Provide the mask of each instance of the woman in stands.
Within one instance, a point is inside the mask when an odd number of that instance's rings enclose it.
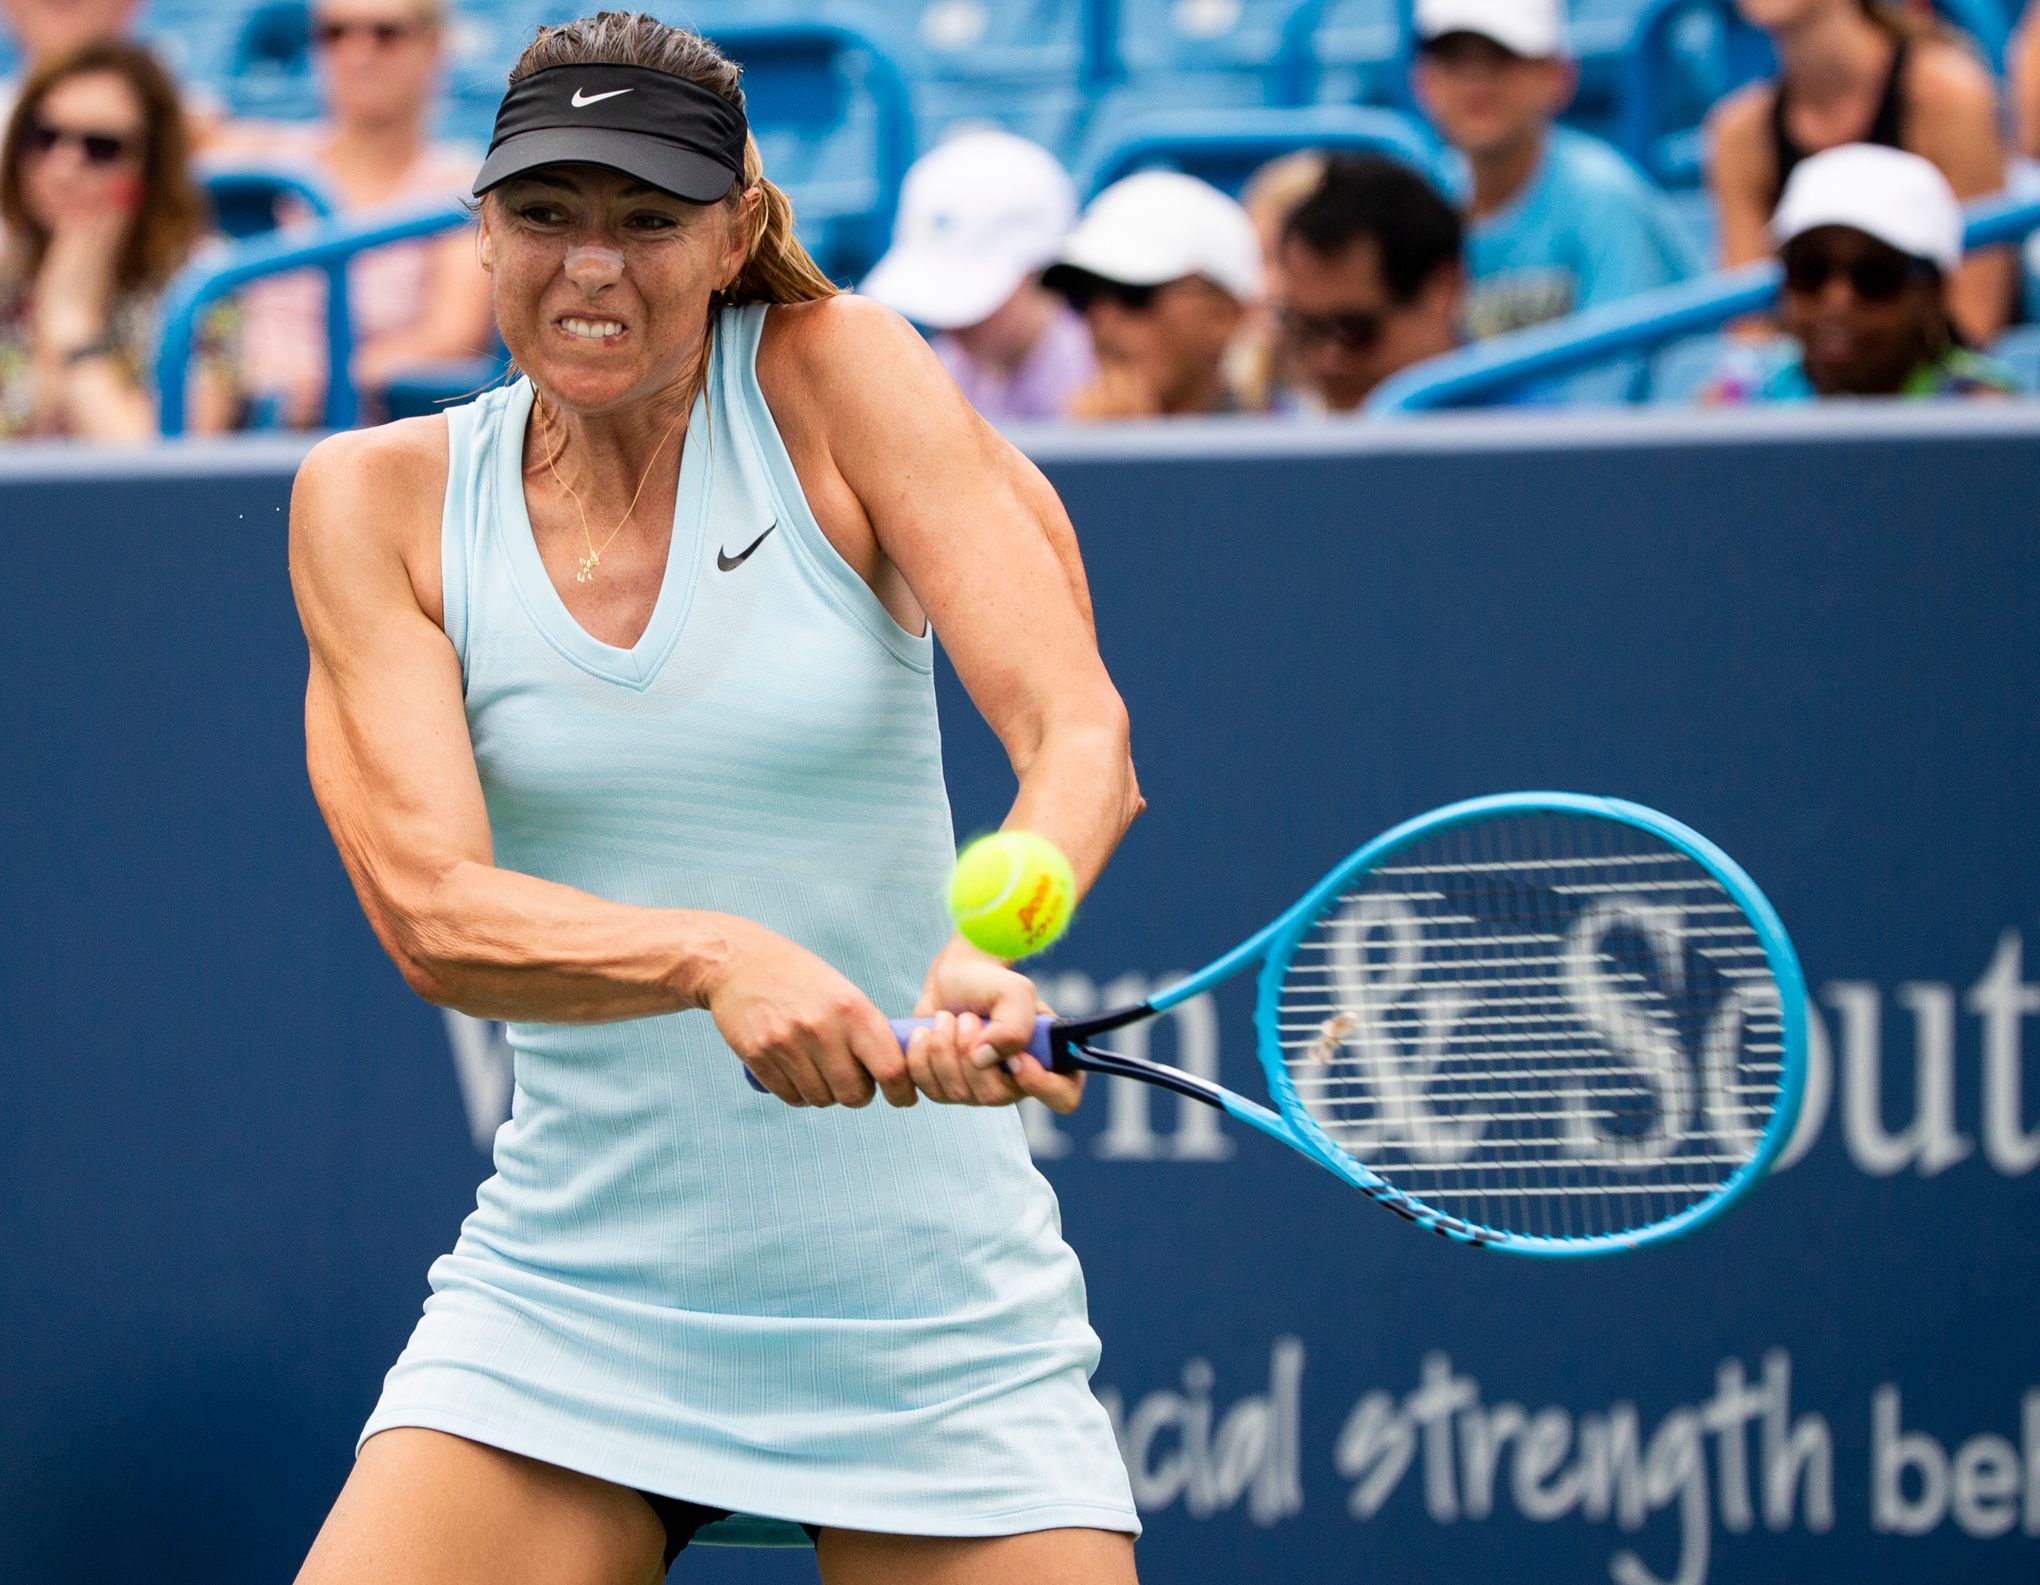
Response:
[[[0,436],[140,441],[158,432],[152,375],[162,289],[198,246],[206,229],[204,202],[189,169],[184,115],[169,77],[147,51],[123,40],[86,43],[36,67],[23,83],[0,148]],[[191,427],[202,432],[227,428],[235,415],[231,310],[221,310],[205,320],[190,393]]]
[[[652,1585],[688,1540],[814,1539],[828,1585],[1131,1584],[1137,1519],[1108,1418],[1086,1383],[1097,1356],[1079,1272],[1011,1104],[1027,1093],[1067,1111],[1080,1085],[1022,1055],[1038,1004],[1030,981],[952,936],[940,894],[954,856],[931,680],[931,623],[1020,775],[1009,822],[1048,834],[1090,881],[1138,808],[1123,707],[1099,659],[1071,526],[1042,477],[975,414],[905,320],[833,289],[794,239],[787,200],[762,176],[734,66],[699,37],[644,16],[608,13],[542,32],[517,62],[475,190],[500,329],[523,377],[449,413],[328,438],[305,460],[293,496],[291,569],[312,656],[306,727],[312,783],[371,922],[412,985],[432,1001],[510,1023],[517,1088],[489,1178],[362,1433],[353,1470],[300,1575],[300,1585]],[[903,1053],[882,1015],[918,1005],[935,1021]]]
[[[451,205],[465,195],[477,163],[477,150],[432,140],[429,131],[444,54],[444,0],[316,0],[311,25],[324,120],[307,125],[234,124],[208,145],[207,155],[224,162],[250,161],[296,169],[328,190],[340,214],[358,216],[380,208],[439,199]],[[487,279],[476,262],[473,232],[461,230],[440,238],[391,245],[362,255],[350,268],[350,304],[356,343],[352,372],[373,417],[378,393],[406,367],[480,355],[491,346]],[[283,421],[294,428],[314,425],[322,414],[326,375],[324,276],[309,272],[258,283],[248,290],[245,377],[251,391],[281,400]]]
[[[2011,370],[1968,348],[1951,319],[1951,284],[1964,252],[1960,203],[1941,172],[1921,157],[1879,146],[1853,145],[1816,154],[1796,168],[1769,229],[1784,271],[1779,316],[1787,338],[1769,349],[1738,348],[1731,365],[1701,398],[1714,403],[1802,402],[1831,397],[1895,397],[1910,400],[2001,400],[2018,393]]]
[[[1766,256],[1766,224],[1796,166],[1813,153],[1851,143],[1891,146],[1918,154],[1935,163],[1964,202],[1998,191],[2004,186],[2006,161],[1999,129],[1997,90],[1988,68],[1958,39],[1901,10],[1888,10],[1874,0],[1736,0],[1742,16],[1770,36],[1782,67],[1777,79],[1752,85],[1725,100],[1709,118],[1711,184],[1718,208],[1723,264],[1738,265]],[[2014,304],[2015,263],[2008,249],[1994,249],[1968,258],[1952,285],[1955,320],[1974,343],[1986,343],[2008,323]]]

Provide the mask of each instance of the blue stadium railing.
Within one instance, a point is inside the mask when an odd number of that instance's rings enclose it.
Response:
[[[325,272],[329,294],[327,316],[328,374],[323,420],[329,428],[348,428],[358,416],[358,400],[350,372],[353,338],[346,265],[358,253],[377,246],[438,235],[470,223],[465,210],[438,200],[425,208],[369,220],[329,219],[305,228],[249,240],[187,267],[172,283],[166,295],[155,360],[161,432],[168,438],[184,434],[187,421],[187,390],[192,352],[200,316],[212,305],[255,279],[296,269],[316,268]]]
[[[1781,273],[1775,261],[1764,261],[1648,293],[1577,316],[1503,336],[1422,363],[1383,383],[1367,404],[1371,415],[1392,416],[1505,402],[1527,389],[1620,358],[1648,352],[1680,337],[1710,330],[1737,318],[1768,308],[1775,299]],[[1990,200],[1970,208],[1965,240],[1970,248],[2016,241],[2040,229],[2040,199]]]

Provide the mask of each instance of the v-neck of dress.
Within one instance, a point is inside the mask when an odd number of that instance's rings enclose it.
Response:
[[[698,579],[703,525],[709,494],[706,390],[697,396],[684,433],[671,536],[660,586],[650,618],[635,643],[625,648],[595,638],[568,610],[539,553],[524,490],[522,456],[536,389],[524,379],[507,420],[497,462],[501,510],[513,572],[524,603],[535,624],[565,658],[594,676],[641,691],[651,684],[676,644]]]

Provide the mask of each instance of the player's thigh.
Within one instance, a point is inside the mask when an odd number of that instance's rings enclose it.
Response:
[[[822,1529],[816,1546],[823,1585],[1136,1585],[1132,1538],[1126,1534],[1094,1529],[1068,1528],[1001,1537],[975,1538],[904,1537],[834,1529]]]
[[[437,1431],[406,1427],[380,1432],[365,1444],[297,1579],[297,1585],[653,1585],[663,1577],[664,1528],[647,1501],[629,1488]]]

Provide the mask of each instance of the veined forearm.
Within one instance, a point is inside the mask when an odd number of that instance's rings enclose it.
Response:
[[[1081,892],[1089,890],[1144,802],[1139,793],[1130,754],[1126,718],[1114,696],[1114,709],[1049,725],[1032,754],[1014,757],[1020,787],[1004,824],[1037,833],[1056,843],[1070,860]]]
[[[751,926],[724,914],[617,904],[565,885],[468,861],[451,868],[418,904],[388,918],[384,940],[409,983],[427,1000],[477,1017],[565,1023],[607,1022],[704,1006],[708,987],[729,957],[733,934]]]

